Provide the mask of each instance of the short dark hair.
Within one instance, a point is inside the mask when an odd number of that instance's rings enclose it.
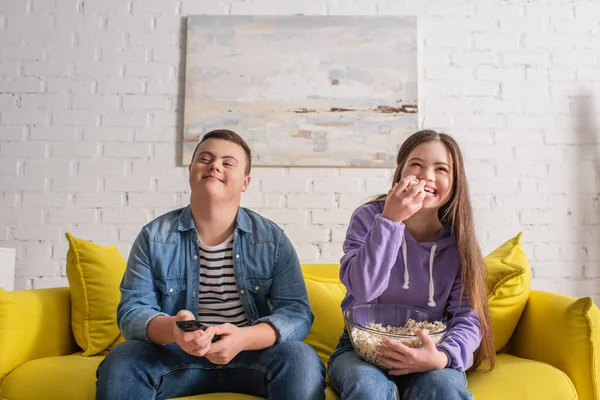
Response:
[[[233,131],[225,129],[216,129],[218,130],[213,130],[205,134],[194,150],[191,160],[193,162],[197,151],[200,145],[205,141],[209,139],[218,139],[227,140],[233,142],[237,144],[243,148],[247,156],[245,172],[246,176],[250,174],[251,166],[251,149],[243,138],[239,135]]]

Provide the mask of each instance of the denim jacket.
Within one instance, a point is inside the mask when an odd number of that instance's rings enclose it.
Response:
[[[131,249],[125,273],[120,286],[121,299],[117,312],[118,324],[124,338],[150,341],[146,333],[147,324],[158,315],[173,316],[182,309],[190,310],[197,318],[200,265],[198,234],[195,228],[190,206],[162,215],[142,228]],[[272,222],[247,209],[240,207],[237,214],[234,234],[233,263],[237,290],[249,321],[253,325],[264,322],[270,323],[278,333],[277,342],[301,340],[308,335],[314,318],[309,304],[301,267],[294,248],[282,229]]]

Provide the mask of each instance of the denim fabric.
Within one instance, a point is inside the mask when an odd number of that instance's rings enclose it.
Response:
[[[226,365],[217,365],[210,363],[205,357],[196,357],[186,353],[174,343],[161,346],[141,340],[131,340],[120,344],[110,351],[98,367],[96,400],[164,399],[217,392],[232,392],[248,394],[269,399],[304,400],[325,400],[324,367],[314,350],[303,342],[284,342],[263,350],[242,352]]]
[[[466,376],[464,372],[449,368],[421,373],[415,373],[402,376],[391,376],[385,371],[360,359],[353,349],[346,330],[344,330],[337,347],[329,361],[328,374],[333,387],[340,394],[341,400],[369,400],[373,399],[388,400],[472,400],[473,396],[466,388]]]
[[[146,334],[147,323],[158,315],[174,315],[183,308],[191,311],[197,318],[200,265],[198,234],[195,228],[190,206],[167,213],[143,227],[132,247],[121,286],[121,300],[117,312],[118,325],[125,338],[149,341]],[[314,318],[310,308],[305,285],[299,261],[291,243],[279,226],[249,210],[240,207],[237,214],[234,235],[233,257],[234,271],[238,293],[247,316],[252,325],[264,322],[270,323],[278,333],[278,343],[293,340],[302,340],[308,335]]]

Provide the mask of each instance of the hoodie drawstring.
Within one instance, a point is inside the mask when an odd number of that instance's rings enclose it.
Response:
[[[428,303],[427,303],[429,307],[434,307],[436,306],[436,302],[434,300],[435,288],[434,290],[433,271],[433,265],[435,256],[435,252],[438,245],[434,244],[433,243],[430,254],[429,267],[430,278],[429,281],[429,296]]]
[[[427,305],[430,307],[435,307],[436,303],[434,300],[435,291],[433,277],[433,267],[437,245],[433,244],[431,248],[429,262],[429,296]],[[401,247],[404,264],[404,282],[402,288],[405,289],[409,289],[409,276],[407,258],[407,247],[405,238],[403,236]]]
[[[402,288],[405,289],[409,289],[409,275],[407,265],[407,248],[405,239],[403,236],[401,248],[402,246],[402,253],[404,264],[404,282]]]

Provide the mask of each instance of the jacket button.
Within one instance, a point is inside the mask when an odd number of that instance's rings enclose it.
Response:
[[[197,260],[198,257],[195,255],[193,257],[194,260]]]

